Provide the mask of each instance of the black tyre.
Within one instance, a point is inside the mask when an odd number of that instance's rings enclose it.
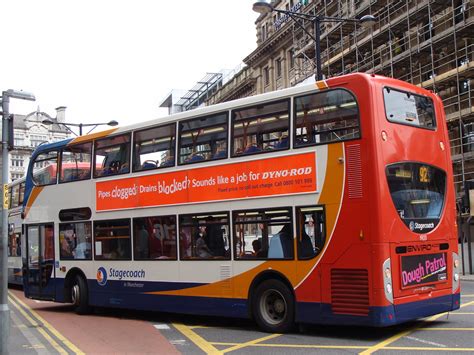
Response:
[[[74,280],[73,285],[71,289],[71,298],[72,302],[75,307],[75,312],[78,314],[85,314],[90,313],[91,309],[88,302],[88,289],[87,284],[85,280],[82,276],[77,275]]]
[[[252,298],[252,305],[253,315],[256,322],[261,329],[266,332],[279,333],[285,333],[289,331],[293,328],[295,311],[294,297],[290,289],[282,282],[278,280],[271,279],[265,281],[258,285]]]

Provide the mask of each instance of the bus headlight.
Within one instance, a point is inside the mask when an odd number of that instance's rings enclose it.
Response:
[[[389,294],[393,293],[392,292],[392,288],[391,284],[386,284],[386,292]]]
[[[390,268],[386,268],[385,271],[385,277],[388,279],[392,278],[391,277],[391,272]]]
[[[454,268],[456,268],[456,270],[459,266],[459,259],[455,259],[454,262]]]
[[[459,279],[459,275],[460,274],[456,273],[454,275],[454,280],[457,282]]]

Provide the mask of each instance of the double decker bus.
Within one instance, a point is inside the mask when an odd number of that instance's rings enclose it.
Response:
[[[27,176],[24,209],[27,248],[24,261],[24,288],[26,297],[72,303],[78,313],[87,313],[92,306],[251,318],[266,332],[286,332],[296,323],[345,324],[387,326],[459,308],[460,298],[459,267],[453,182],[448,134],[441,100],[433,93],[400,81],[375,75],[352,74],[298,87],[258,95],[39,147],[32,157]],[[35,166],[58,165],[57,174],[46,179],[35,178]],[[90,167],[80,174],[64,174],[62,164],[80,161]]]
[[[16,180],[9,184],[8,188],[9,194],[8,225],[8,248],[7,252],[8,258],[8,283],[14,285],[22,285],[22,261],[21,257],[22,243],[22,220],[21,215],[23,204],[25,189],[25,178],[21,178]]]

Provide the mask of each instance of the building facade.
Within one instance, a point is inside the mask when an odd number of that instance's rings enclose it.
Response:
[[[351,23],[322,23],[321,33],[322,69],[325,78],[355,72],[375,73],[404,80],[437,93],[444,102],[451,143],[456,190],[461,195],[466,181],[474,181],[474,92],[473,88],[474,68],[474,0],[397,0],[393,1],[379,0],[310,0],[306,1],[286,0],[275,0],[271,4],[278,9],[343,18],[357,18],[370,14],[376,17],[377,21],[370,29]],[[314,33],[311,21],[300,21],[300,26],[289,17],[273,12],[259,17],[256,21],[257,48],[244,59],[245,67],[208,99],[207,103],[212,104],[297,85],[303,81],[314,80],[315,68],[315,56],[314,41],[300,27],[305,27],[309,33]]]
[[[26,115],[14,114],[14,150],[9,152],[9,167],[10,175],[9,180],[10,182],[23,177],[26,173],[32,153],[38,145],[46,142],[49,143],[59,141],[70,137],[70,133],[61,125],[46,125],[41,122],[50,116],[45,113],[39,111]],[[60,123],[65,121],[65,115],[66,107],[61,106],[56,109],[56,117],[54,120]]]

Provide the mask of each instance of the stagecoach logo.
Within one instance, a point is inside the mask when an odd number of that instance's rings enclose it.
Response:
[[[107,282],[107,273],[105,269],[106,268],[101,267],[97,270],[97,274],[96,277],[97,281],[100,286],[104,286]]]
[[[412,221],[409,223],[409,227],[411,231],[422,232],[420,231],[428,230],[432,230],[434,227],[435,226],[433,222],[429,223],[420,223]]]

